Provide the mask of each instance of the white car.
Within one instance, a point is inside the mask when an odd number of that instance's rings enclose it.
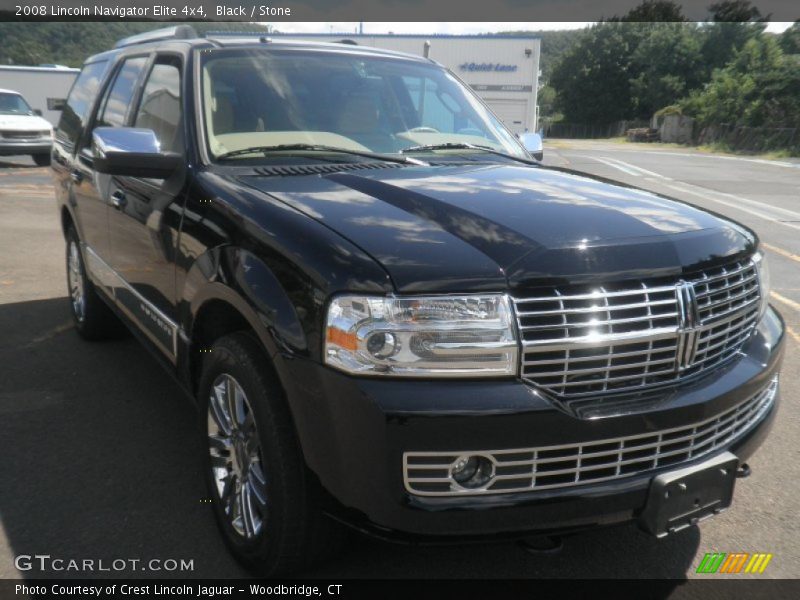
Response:
[[[17,91],[0,89],[0,156],[19,155],[31,155],[37,165],[44,166],[49,165],[53,139],[53,126],[36,112]]]

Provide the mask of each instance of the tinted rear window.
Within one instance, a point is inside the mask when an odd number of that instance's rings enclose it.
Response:
[[[86,123],[87,118],[108,67],[108,61],[100,61],[85,65],[75,82],[71,90],[61,116],[58,127],[57,136],[59,140],[73,146]]]

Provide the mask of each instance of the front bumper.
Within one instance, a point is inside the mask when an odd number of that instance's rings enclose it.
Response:
[[[52,139],[48,138],[30,139],[13,139],[3,138],[0,134],[0,155],[6,156],[19,155],[48,154],[52,151]]]
[[[756,450],[767,434],[777,411],[778,398],[738,437],[699,459],[614,480],[562,488],[495,494],[431,497],[408,493],[403,477],[403,456],[408,452],[484,451],[561,445],[612,439],[672,429],[708,420],[734,408],[765,389],[777,375],[782,358],[785,332],[779,316],[771,308],[737,358],[709,375],[669,390],[658,404],[633,414],[587,420],[575,417],[519,380],[453,381],[418,381],[358,379],[305,360],[282,361],[280,367],[307,463],[336,502],[330,509],[336,516],[360,528],[388,538],[435,542],[490,536],[504,537],[569,531],[636,519],[646,503],[650,483],[656,474],[695,463],[729,450],[743,462]]]

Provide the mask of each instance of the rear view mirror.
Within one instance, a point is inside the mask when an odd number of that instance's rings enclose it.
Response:
[[[42,117],[42,113],[41,109],[33,109],[33,111],[32,111],[34,115]]]
[[[164,179],[172,175],[182,162],[181,155],[174,153],[165,153],[160,151],[160,145],[154,132],[150,129],[99,127],[93,131],[93,164],[96,171],[111,175]]]
[[[543,158],[543,147],[542,136],[538,133],[524,133],[520,136],[520,140],[527,151],[537,160],[541,161]]]

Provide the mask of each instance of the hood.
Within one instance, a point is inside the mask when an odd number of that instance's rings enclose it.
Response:
[[[653,194],[553,170],[520,166],[463,166],[383,168],[318,176],[282,177],[244,176],[240,181],[269,194],[329,226],[373,256],[385,267],[400,292],[503,289],[552,279],[578,282],[681,273],[681,268],[746,251],[754,241],[746,230],[717,216]]]
[[[52,130],[52,124],[40,116],[32,115],[6,115],[0,114],[0,130],[7,129],[22,131],[29,131]]]

